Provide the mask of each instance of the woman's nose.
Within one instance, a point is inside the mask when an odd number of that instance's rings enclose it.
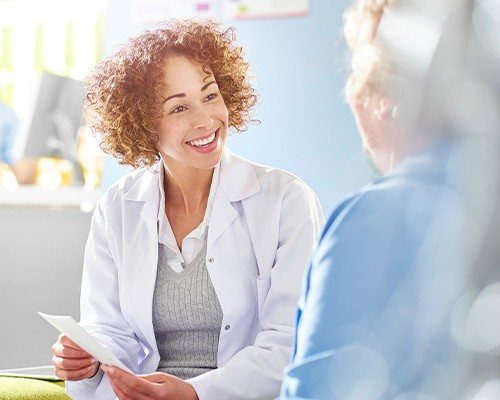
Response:
[[[197,129],[203,128],[207,129],[211,127],[213,123],[213,120],[209,113],[202,107],[204,106],[198,106],[194,111],[193,119],[192,123],[194,128]]]

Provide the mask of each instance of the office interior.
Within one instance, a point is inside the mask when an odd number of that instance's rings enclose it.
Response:
[[[1,99],[17,116],[17,141],[13,146],[17,152],[18,180],[26,183],[14,188],[5,173],[0,194],[0,245],[2,277],[0,287],[2,310],[5,320],[0,335],[0,370],[50,364],[50,345],[57,336],[53,328],[35,314],[39,311],[73,315],[77,320],[79,313],[79,286],[84,247],[94,204],[107,187],[130,170],[98,151],[91,135],[82,134],[83,128],[78,126],[78,112],[66,121],[59,121],[59,134],[54,139],[54,122],[44,114],[57,110],[75,114],[75,107],[69,101],[78,103],[83,96],[81,81],[93,64],[115,50],[130,36],[154,27],[157,22],[146,22],[133,15],[134,5],[132,0],[53,2],[49,8],[33,2],[32,6],[40,10],[23,21],[24,7],[14,1],[1,2],[2,62],[0,70],[5,78],[0,84]],[[219,3],[212,17],[236,29],[238,42],[243,47],[254,77],[254,83],[260,99],[253,116],[260,121],[241,134],[232,134],[228,147],[239,155],[266,165],[278,166],[299,176],[317,193],[325,212],[341,198],[377,174],[363,153],[352,116],[343,97],[343,86],[347,70],[347,56],[342,37],[342,13],[348,2],[311,1],[307,15],[235,19],[225,18]],[[75,138],[87,143],[81,151],[87,159],[90,181],[86,183],[78,160]],[[45,161],[47,170],[35,179],[37,164],[39,172]],[[23,47],[17,43],[32,40]]]
[[[101,152],[82,121],[80,105],[84,95],[82,80],[94,64],[114,51],[131,36],[155,27],[158,22],[136,15],[138,0],[27,1],[1,0],[0,8],[0,101],[9,111],[0,110],[0,122],[9,121],[11,130],[9,159],[0,160],[0,309],[3,320],[0,326],[0,370],[38,366],[50,364],[51,347],[58,333],[37,315],[37,311],[79,317],[79,300],[83,253],[94,206],[106,189],[130,170]],[[363,151],[354,119],[344,98],[343,90],[348,71],[348,56],[342,33],[342,13],[351,1],[309,0],[307,13],[299,15],[262,16],[253,18],[232,18],[225,15],[222,2],[214,2],[213,16],[228,27],[233,25],[250,64],[259,101],[253,116],[260,121],[243,133],[234,134],[229,138],[228,147],[241,156],[263,164],[276,166],[294,173],[307,183],[318,195],[325,215],[340,200],[380,174]],[[497,168],[500,156],[491,146],[491,154],[480,167],[481,171]],[[489,192],[489,207],[495,210],[498,192]],[[485,242],[489,258],[496,260],[492,245]],[[488,237],[495,237],[498,227],[489,227]],[[36,11],[26,15],[26,3]],[[488,175],[490,184],[498,179],[496,175]],[[499,103],[487,105],[495,108],[498,119]],[[497,220],[497,214],[489,213],[492,222]],[[471,106],[470,113],[482,113]]]

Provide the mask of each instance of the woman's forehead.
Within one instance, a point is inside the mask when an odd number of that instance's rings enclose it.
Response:
[[[204,86],[208,82],[215,79],[212,71],[208,68],[203,66],[203,64],[183,56],[172,56],[166,58],[164,64],[164,81],[167,91],[175,91],[200,88]]]
[[[173,55],[165,58],[163,65],[164,65],[163,69],[167,77],[171,74],[179,76],[188,75],[197,75],[203,78],[213,76],[212,71],[209,66],[190,58],[182,55]]]

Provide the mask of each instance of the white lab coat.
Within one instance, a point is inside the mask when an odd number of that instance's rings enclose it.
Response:
[[[234,155],[226,150],[221,161],[219,186],[216,193],[208,232],[206,264],[223,312],[217,359],[218,368],[189,380],[202,400],[270,399],[278,396],[282,379],[282,370],[289,363],[294,334],[294,318],[303,272],[323,221],[319,203],[313,192],[299,179],[284,171],[255,164]],[[159,174],[144,168],[127,175],[109,189],[96,207],[86,248],[81,297],[81,325],[107,347],[134,372],[141,374],[155,372],[160,361],[152,323],[152,302],[156,276],[158,243],[157,219],[159,204]],[[75,399],[112,399],[116,398],[106,376],[102,378],[67,383],[67,393]]]

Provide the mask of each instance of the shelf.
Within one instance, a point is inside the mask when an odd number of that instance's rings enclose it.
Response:
[[[83,187],[75,186],[62,187],[54,190],[47,190],[36,186],[28,185],[23,185],[14,190],[0,189],[0,206],[23,206],[46,207],[76,207],[85,212],[91,212],[100,197],[102,193],[99,189],[91,191],[84,190]]]

